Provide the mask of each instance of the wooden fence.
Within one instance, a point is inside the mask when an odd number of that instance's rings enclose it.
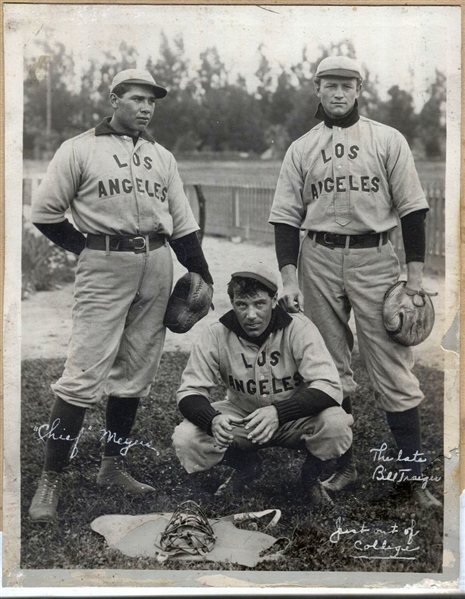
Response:
[[[206,200],[206,219],[205,234],[230,238],[237,237],[245,241],[273,243],[274,239],[273,228],[268,222],[269,215],[275,187],[263,183],[259,185],[202,185],[202,190]],[[445,194],[443,185],[429,183],[423,186],[430,208],[426,224],[427,255],[441,258],[445,258]],[[29,219],[31,199],[44,175],[36,175],[23,179],[23,213],[26,219]],[[198,218],[198,208],[197,195],[193,185],[187,184],[185,190],[195,214]],[[402,254],[403,246],[400,225],[391,235],[391,240],[395,248]]]

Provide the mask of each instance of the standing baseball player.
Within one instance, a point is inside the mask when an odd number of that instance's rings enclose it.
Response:
[[[149,485],[138,482],[126,472],[121,452],[133,426],[140,398],[148,395],[159,364],[165,337],[164,316],[172,285],[172,259],[168,242],[183,265],[190,271],[199,273],[208,284],[213,282],[196,234],[198,227],[186,198],[175,160],[171,153],[158,144],[146,130],[153,116],[156,100],[166,96],[168,90],[156,84],[150,72],[130,69],[118,73],[111,84],[109,100],[114,113],[95,128],[63,143],[53,158],[33,204],[32,220],[43,234],[60,246],[79,255],[75,284],[72,332],[64,371],[60,379],[51,386],[55,396],[47,437],[43,472],[29,511],[30,519],[37,521],[50,521],[56,516],[63,471],[68,462],[70,452],[79,435],[87,409],[107,394],[105,447],[98,478],[101,485],[117,485],[130,493],[139,494],[154,491]],[[77,230],[65,217],[65,211],[70,208]]]
[[[339,371],[344,395],[343,408],[351,414],[351,396],[357,388],[351,367],[351,354],[355,340],[348,324],[351,310],[354,314],[360,354],[372,382],[379,407],[386,412],[387,420],[402,457],[409,459],[412,480],[421,475],[421,465],[414,456],[421,452],[419,405],[423,398],[417,378],[411,372],[414,362],[412,349],[392,341],[383,327],[382,308],[385,293],[400,276],[399,263],[388,237],[400,217],[407,264],[407,292],[413,295],[421,290],[425,252],[425,235],[424,222],[428,207],[407,142],[397,130],[359,115],[357,102],[363,80],[358,65],[345,56],[332,56],[320,61],[314,80],[315,90],[320,102],[316,116],[323,121],[291,145],[283,161],[269,221],[275,226],[276,251],[283,282],[284,303],[290,312],[302,310],[316,324]],[[339,459],[336,473],[323,483],[327,490],[339,491],[357,479],[357,473],[351,449]],[[421,506],[432,507],[441,505],[428,489],[415,482],[408,488]],[[299,230],[306,232],[301,244]]]
[[[233,309],[208,327],[194,345],[177,394],[178,406],[185,419],[174,431],[173,442],[179,460],[188,473],[207,470],[221,462],[235,468],[231,484],[236,493],[261,473],[260,448],[275,446],[307,450],[301,474],[303,486],[310,505],[331,504],[331,499],[321,486],[318,479],[323,462],[344,454],[351,445],[353,418],[341,408],[342,393],[337,370],[315,325],[302,314],[289,314],[277,305],[277,275],[262,264],[257,264],[234,273],[227,288]],[[227,391],[226,400],[210,403],[211,390],[223,381]],[[223,484],[216,493],[226,491]]]

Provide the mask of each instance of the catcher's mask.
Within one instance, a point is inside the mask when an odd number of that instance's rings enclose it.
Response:
[[[201,509],[195,502],[189,500],[182,503],[173,514],[164,531],[161,535],[156,544],[163,549],[163,551],[171,555],[175,555],[179,553],[187,553],[193,555],[204,555],[208,553],[213,549],[216,539],[212,528],[207,518]]]
[[[430,334],[434,325],[435,317],[434,307],[430,296],[435,294],[431,294],[421,290],[412,295],[406,293],[405,289],[406,285],[406,281],[399,281],[391,286],[385,294],[383,306],[383,320],[384,326],[389,336],[398,343],[405,346],[414,346],[423,342]]]

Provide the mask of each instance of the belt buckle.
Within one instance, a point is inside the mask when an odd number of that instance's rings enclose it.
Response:
[[[133,238],[133,246],[134,252],[140,252],[145,250],[146,248],[146,238],[142,236],[137,236]],[[136,241],[137,243],[141,242],[141,245],[137,245],[136,246]]]
[[[331,233],[324,233],[323,238],[324,243],[330,246],[333,246],[334,248],[335,243],[327,240],[327,235],[331,235]]]

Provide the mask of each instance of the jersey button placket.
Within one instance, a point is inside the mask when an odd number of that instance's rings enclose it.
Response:
[[[333,130],[333,150],[334,172],[335,187],[334,202],[334,210],[335,222],[343,227],[351,222],[350,214],[350,200],[348,184],[348,171],[347,130],[336,126]]]

